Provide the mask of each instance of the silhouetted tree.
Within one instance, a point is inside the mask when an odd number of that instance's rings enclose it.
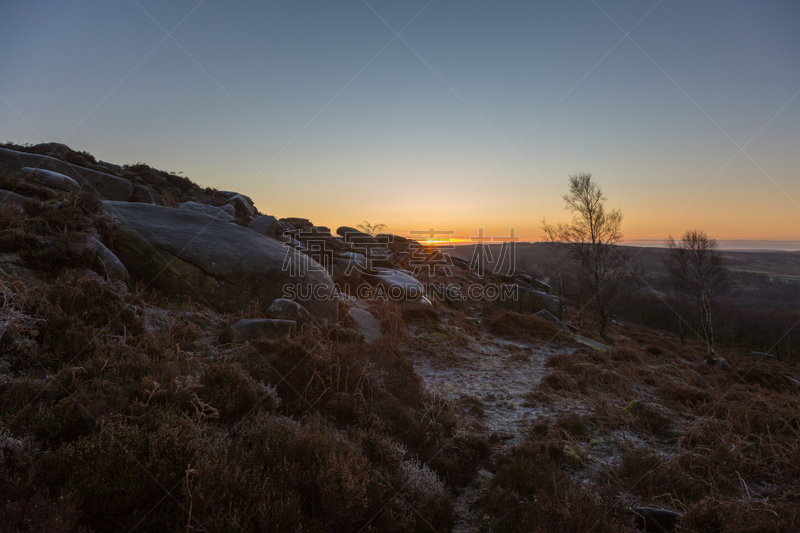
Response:
[[[627,255],[617,244],[622,238],[621,228],[622,214],[617,208],[608,212],[605,208],[606,199],[600,187],[588,172],[569,176],[569,192],[562,197],[566,204],[566,209],[572,212],[572,220],[570,224],[561,223],[557,226],[550,226],[545,222],[543,228],[546,234],[567,245],[571,256],[576,262],[580,272],[580,281],[587,296],[593,301],[598,317],[601,336],[605,337],[611,304],[622,294],[633,287],[634,280]]]
[[[727,286],[728,280],[717,241],[707,236],[704,231],[692,230],[686,232],[678,243],[670,235],[665,243],[670,253],[663,259],[675,290],[694,302],[699,312],[702,331],[710,355],[714,353],[714,335],[712,317],[712,310],[715,297]]]
[[[373,224],[367,221],[363,221],[362,223],[357,225],[357,228],[366,234],[372,235],[379,231],[383,230],[387,228],[387,224],[381,223]]]

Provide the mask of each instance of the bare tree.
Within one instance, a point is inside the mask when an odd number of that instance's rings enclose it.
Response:
[[[714,353],[714,338],[712,312],[715,296],[728,285],[728,280],[717,241],[707,236],[704,231],[692,230],[686,232],[678,243],[670,235],[665,243],[669,252],[664,261],[675,291],[692,300],[698,308],[703,335],[710,355]]]
[[[357,225],[357,228],[364,232],[364,233],[368,235],[372,235],[379,231],[386,229],[388,227],[386,224],[382,223],[373,224],[367,221],[363,221],[362,223]]]
[[[580,279],[584,292],[592,299],[598,317],[601,336],[606,337],[610,306],[622,294],[632,287],[633,276],[628,264],[628,255],[617,245],[622,237],[621,229],[622,213],[617,209],[606,211],[605,204],[606,199],[600,187],[588,172],[569,176],[569,192],[562,197],[566,204],[566,209],[572,212],[572,220],[570,224],[561,223],[557,226],[551,226],[545,223],[543,227],[546,234],[554,239],[567,244],[571,256],[576,262],[580,272]]]
[[[555,287],[559,301],[559,317],[563,316],[564,304],[568,275],[566,264],[567,262],[567,252],[566,245],[560,240],[558,228],[547,224],[546,219],[542,219],[542,227],[549,255],[545,265],[548,276]]]

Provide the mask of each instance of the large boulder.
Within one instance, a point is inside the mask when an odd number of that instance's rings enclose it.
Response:
[[[271,302],[277,298],[286,298],[298,301],[321,323],[337,321],[338,309],[333,281],[322,266],[289,247],[240,226],[220,221],[199,213],[147,204],[105,201],[105,208],[120,221],[120,233],[114,243],[114,251],[133,277],[140,279],[165,292],[188,295],[222,312],[235,312],[245,308],[253,301]]]
[[[95,193],[103,199],[118,201],[130,201],[136,198],[146,198],[157,203],[161,198],[159,194],[148,187],[142,186],[140,191],[136,193],[134,183],[127,179],[94,170],[71,164],[56,158],[30,153],[26,153],[0,148],[0,170],[20,173],[23,168],[27,167],[52,171],[66,176],[74,180],[83,188]]]

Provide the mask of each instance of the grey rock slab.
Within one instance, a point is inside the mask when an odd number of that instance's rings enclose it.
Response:
[[[187,201],[179,206],[178,209],[188,210],[200,213],[225,222],[230,222],[236,218],[219,207],[199,203],[191,201]]]
[[[296,330],[297,326],[295,322],[290,320],[270,319],[243,319],[230,326],[228,332],[230,337],[234,340],[240,342],[252,341],[264,338],[273,340],[290,336]]]
[[[53,189],[66,192],[78,192],[81,186],[73,179],[66,175],[51,171],[38,168],[25,167],[21,169],[23,178],[27,180],[47,187]]]
[[[134,278],[140,279],[167,293],[187,295],[223,312],[236,312],[247,308],[252,301],[271,302],[277,298],[300,299],[308,311],[321,323],[336,322],[338,315],[338,303],[333,296],[336,292],[332,279],[322,266],[289,247],[245,228],[190,211],[145,204],[106,201],[104,206],[120,223],[119,235],[115,241],[113,250]]]
[[[348,311],[348,315],[352,320],[354,324],[354,329],[364,336],[366,341],[371,343],[380,340],[384,334],[381,326],[378,320],[372,314],[367,311],[354,306]]]

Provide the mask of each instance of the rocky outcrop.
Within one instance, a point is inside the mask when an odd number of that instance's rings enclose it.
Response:
[[[338,308],[333,281],[321,266],[291,248],[247,229],[194,212],[145,204],[106,201],[104,206],[120,223],[120,233],[114,243],[113,250],[133,276],[165,292],[187,295],[220,311],[233,312],[246,308],[252,301],[271,302],[275,299],[287,297],[300,301],[315,319],[323,323],[337,320]]]
[[[71,164],[52,157],[0,148],[0,169],[17,173],[22,178],[22,169],[29,167],[35,169],[51,171],[68,177],[76,182],[83,188],[95,193],[100,197],[106,200],[121,201],[129,201],[146,197],[156,203],[160,197],[157,192],[143,185],[139,185],[139,194],[135,194],[137,189],[130,180],[109,174]]]

